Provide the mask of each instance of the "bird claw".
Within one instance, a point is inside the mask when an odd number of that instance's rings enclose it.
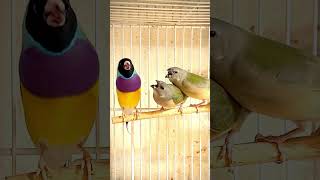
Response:
[[[197,108],[201,105],[197,104],[190,104],[190,107],[195,107],[196,109],[196,113],[199,113],[199,109]]]
[[[319,136],[320,134],[320,126],[319,128],[312,132],[311,135],[312,136]]]
[[[277,152],[277,156],[276,163],[279,164],[283,163],[283,158],[281,150],[280,152],[279,144],[283,143],[286,139],[285,139],[280,136],[263,136],[262,134],[258,133],[255,138],[255,142],[266,142],[271,144],[276,147]]]
[[[231,156],[231,152],[229,147],[230,143],[229,140],[232,134],[232,131],[230,131],[227,135],[225,139],[225,141],[218,154],[218,160],[222,160],[224,158],[226,168],[227,167],[231,167],[232,160]]]
[[[183,112],[181,105],[178,110],[178,113],[179,111],[182,116]]]
[[[82,175],[86,174],[88,178],[88,180],[91,180],[92,178],[93,173],[94,175],[94,170],[92,162],[92,159],[90,153],[83,148],[82,145],[79,145],[79,147],[83,153],[83,158],[79,163],[78,161],[77,165],[80,165],[82,171]]]
[[[53,171],[54,170],[50,169],[42,157],[40,157],[39,164],[39,166],[36,172],[36,176],[38,176],[39,178],[40,174],[43,180],[48,180],[48,177],[52,177]]]

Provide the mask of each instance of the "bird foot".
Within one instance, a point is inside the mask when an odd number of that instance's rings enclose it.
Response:
[[[90,153],[86,150],[84,149],[86,148],[82,147],[82,144],[79,144],[79,147],[80,149],[83,153],[83,158],[82,160],[77,162],[76,165],[80,165],[81,169],[83,174],[82,175],[86,174],[88,178],[86,179],[91,180],[92,180],[92,175],[94,174],[94,170],[92,162],[92,159]]]
[[[190,104],[190,107],[195,107],[196,109],[196,113],[199,113],[199,109],[197,108],[201,105],[197,104]]]
[[[319,128],[312,132],[311,135],[312,136],[320,136],[320,126]]]
[[[287,139],[288,138],[283,138],[283,136],[264,136],[259,133],[258,133],[255,138],[255,142],[266,142],[271,144],[276,147],[277,153],[277,158],[276,163],[280,164],[283,163],[283,158],[281,150],[280,152],[279,144],[280,144],[286,141]]]
[[[40,174],[43,180],[48,180],[48,177],[52,177],[53,171],[53,170],[49,168],[42,156],[41,155],[39,162],[38,168],[36,172],[36,176],[40,176]]]
[[[179,106],[178,111],[181,115],[183,114],[183,110],[182,106]]]
[[[222,160],[224,157],[225,165],[226,167],[230,167],[232,162],[232,157],[231,159],[232,155],[230,149],[230,139],[232,135],[233,131],[230,131],[225,138],[225,141],[219,152],[218,156],[218,160]]]
[[[160,109],[160,111],[164,111],[166,109],[162,106]]]
[[[190,104],[190,107],[195,107],[196,108],[196,112],[199,113],[199,109],[198,108],[202,105],[206,103],[206,100],[204,100],[200,103],[196,104]]]
[[[229,148],[227,147],[228,146],[224,144],[221,148],[218,155],[218,160],[220,160],[224,159],[225,163],[226,168],[227,167],[230,167],[232,162],[231,155]]]

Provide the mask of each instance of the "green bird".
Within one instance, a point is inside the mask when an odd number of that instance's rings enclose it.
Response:
[[[157,85],[151,85],[151,86],[153,89],[153,97],[156,103],[160,105],[162,110],[167,109],[171,109],[176,107],[179,106],[179,111],[182,112],[181,108],[188,97],[178,88],[174,85],[172,84],[168,84],[162,81],[156,80]]]
[[[229,140],[233,137],[234,133],[238,131],[245,120],[247,115],[249,111],[242,107],[225,91],[223,87],[222,87],[210,77],[211,89],[210,88],[211,94],[210,101],[212,104],[210,119],[210,142],[220,138],[225,137],[225,141],[219,154],[219,159],[222,159],[224,156],[226,166],[230,166],[231,162],[230,145]]]
[[[211,70],[214,74],[214,80],[222,86],[242,107],[251,111],[282,119],[291,120],[298,126],[294,129],[279,136],[263,136],[257,133],[256,141],[262,141],[271,143],[277,145],[278,155],[278,162],[282,163],[282,157],[278,145],[294,135],[304,130],[303,122],[308,121],[320,121],[320,59],[295,48],[262,37],[220,20],[213,18],[212,23],[213,25],[211,35]],[[318,128],[315,132],[319,132]]]
[[[172,67],[168,69],[167,70],[167,74],[165,77],[167,78],[185,94],[190,97],[200,100],[202,100],[202,102],[198,104],[190,105],[197,108],[201,105],[206,103],[211,100],[210,99],[210,83],[209,79],[203,77],[193,73],[187,71],[178,67]]]

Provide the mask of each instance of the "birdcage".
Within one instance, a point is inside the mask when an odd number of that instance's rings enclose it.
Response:
[[[0,81],[2,84],[0,91],[1,100],[0,105],[0,174],[0,179],[10,176],[21,175],[16,179],[26,178],[22,175],[33,172],[38,168],[39,153],[37,149],[33,144],[28,133],[25,125],[23,109],[19,90],[20,82],[18,72],[18,65],[21,48],[22,30],[22,22],[28,0],[6,0],[0,2],[3,13],[0,18],[0,21],[4,28],[0,37],[1,64],[0,68],[1,74]],[[97,50],[99,55],[101,67],[106,67],[107,63],[108,51],[107,46],[109,41],[107,20],[105,20],[109,13],[107,1],[78,1],[70,0],[71,3],[83,28],[85,33]],[[99,118],[88,139],[85,146],[90,151],[93,158],[104,159],[108,159],[109,144],[108,117],[109,112],[107,109],[109,102],[107,101],[108,93],[101,93],[100,98],[100,107]],[[100,92],[108,92],[106,87],[108,81],[107,77],[108,68],[101,68],[100,74],[105,75],[101,80]],[[80,154],[74,156],[77,160]]]
[[[300,0],[244,0],[240,1],[232,0],[214,0],[212,4],[211,16],[219,18],[260,35],[283,43],[295,47],[300,48],[310,54],[317,55],[319,50],[318,45],[319,19],[318,11],[319,5],[318,0],[298,1]],[[312,159],[290,160],[281,164],[277,164],[273,162],[255,164],[239,166],[234,169],[233,173],[228,172],[227,168],[213,169],[211,174],[213,179],[225,180],[234,179],[242,180],[255,179],[288,179],[292,180],[315,179],[319,179],[319,161]],[[259,132],[266,135],[273,134],[281,134],[295,127],[290,123],[292,122],[279,120],[260,114],[251,114],[239,132],[236,134],[232,143],[241,145],[254,141],[255,135]],[[305,132],[298,135],[308,135],[317,125],[313,123],[309,123]],[[221,145],[222,141],[213,144],[214,147]],[[247,155],[242,158],[251,156]]]
[[[141,78],[141,98],[138,108],[141,114],[150,111],[156,111],[160,109],[153,99],[153,91],[150,85],[155,84],[155,80],[161,80],[169,83],[165,76],[169,67],[177,66],[205,77],[209,77],[209,30],[210,2],[206,0],[196,1],[190,0],[186,1],[156,0],[111,0],[110,5],[111,28],[110,32],[110,64],[111,79],[110,83],[111,111],[111,119],[122,114],[117,98],[115,82],[118,64],[119,60],[125,57],[130,58],[133,62],[134,66]],[[154,117],[141,120],[130,121],[128,125],[128,133],[124,122],[116,123],[110,120],[111,140],[110,156],[111,162],[111,179],[209,179],[209,112],[175,115],[160,118]],[[185,106],[198,101],[189,99],[185,104]]]

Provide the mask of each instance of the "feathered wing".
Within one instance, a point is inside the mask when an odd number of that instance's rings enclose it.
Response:
[[[185,94],[183,94],[181,90],[175,86],[170,84],[169,83],[170,90],[171,88],[172,95],[172,99],[176,105],[183,103],[186,101],[187,97]]]

